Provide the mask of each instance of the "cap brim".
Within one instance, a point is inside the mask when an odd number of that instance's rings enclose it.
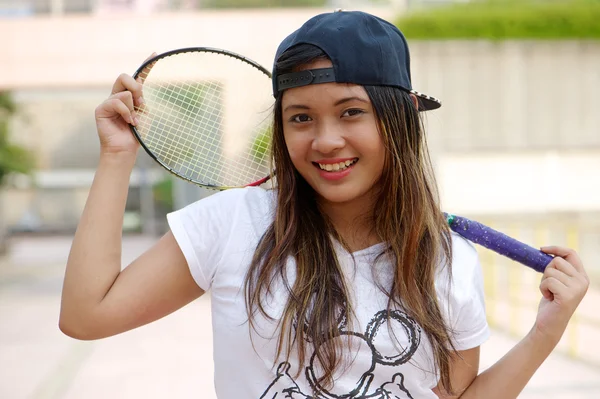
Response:
[[[417,97],[419,104],[419,111],[427,111],[437,109],[441,107],[441,101],[436,98],[427,95],[413,90],[408,91]]]

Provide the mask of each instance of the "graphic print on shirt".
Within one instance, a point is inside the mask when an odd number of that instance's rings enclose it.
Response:
[[[404,312],[397,310],[390,311],[382,310],[375,314],[368,324],[364,333],[345,331],[345,318],[340,318],[339,331],[333,339],[341,339],[346,346],[350,343],[351,352],[349,358],[354,361],[347,368],[343,367],[345,376],[356,375],[358,380],[351,383],[352,387],[349,390],[347,384],[344,391],[336,390],[335,384],[332,388],[326,389],[317,382],[321,375],[319,362],[315,351],[311,356],[309,364],[304,370],[305,376],[311,387],[311,394],[302,391],[289,372],[291,365],[285,361],[278,365],[276,377],[261,396],[260,399],[399,399],[414,399],[404,385],[404,375],[399,372],[393,374],[390,380],[378,386],[371,386],[376,370],[381,368],[397,366],[408,362],[417,350],[421,340],[421,330],[417,323]],[[388,333],[388,315],[390,323],[394,323],[393,330],[398,338],[403,338],[403,345],[394,344]],[[353,369],[360,366],[360,370]],[[395,348],[390,353],[390,348]]]

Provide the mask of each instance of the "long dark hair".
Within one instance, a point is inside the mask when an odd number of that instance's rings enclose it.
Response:
[[[279,278],[287,290],[287,301],[281,318],[277,320],[280,331],[276,355],[289,359],[292,350],[296,350],[300,365],[306,365],[308,341],[312,344],[324,373],[318,382],[320,386],[331,385],[333,373],[341,364],[344,352],[343,342],[334,339],[339,333],[340,314],[346,316],[350,324],[353,313],[344,277],[333,247],[332,237],[344,243],[325,214],[320,211],[314,191],[293,166],[284,140],[280,92],[275,101],[272,149],[272,158],[277,174],[277,202],[274,220],[261,239],[255,252],[245,283],[246,304],[251,328],[255,328],[256,314],[274,320],[265,309],[265,300],[272,295],[272,281]],[[387,244],[383,254],[393,260],[389,284],[377,284],[388,297],[388,314],[400,305],[421,327],[433,346],[434,364],[446,391],[451,392],[450,364],[454,349],[449,328],[442,315],[435,288],[435,276],[440,266],[451,268],[452,251],[450,231],[440,210],[420,116],[409,94],[399,88],[376,86],[364,86],[379,122],[379,131],[386,149],[385,167],[378,186],[375,210],[370,221],[380,241]],[[287,51],[276,64],[276,74],[289,73],[326,56],[319,48],[309,45],[299,45]],[[285,263],[291,256],[295,261],[295,280],[289,281]]]

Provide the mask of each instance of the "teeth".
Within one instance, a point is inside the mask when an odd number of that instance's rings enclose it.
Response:
[[[332,164],[319,164],[319,166],[322,170],[331,171],[337,171],[346,169],[349,166],[356,162],[356,160],[348,160],[343,162]]]

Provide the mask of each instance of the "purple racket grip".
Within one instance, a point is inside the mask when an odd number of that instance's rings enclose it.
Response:
[[[546,267],[554,257],[497,231],[478,222],[459,216],[449,214],[445,214],[450,228],[458,234],[472,242],[478,244],[499,254],[505,256],[537,271],[543,273]]]

